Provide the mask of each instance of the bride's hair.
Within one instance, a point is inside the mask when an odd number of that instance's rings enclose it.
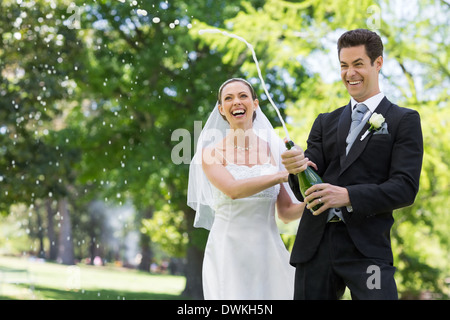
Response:
[[[225,86],[233,82],[241,82],[245,84],[250,90],[252,97],[253,101],[257,99],[257,96],[254,89],[250,83],[244,79],[240,78],[232,78],[227,80],[220,86],[217,97],[217,103],[220,104],[221,104],[221,100],[222,92]],[[252,120],[254,121],[256,117],[256,113],[254,111],[253,115],[253,119]],[[229,122],[226,119],[226,117],[222,115],[222,117],[225,121]]]
[[[222,92],[224,87],[230,83],[235,82],[241,82],[248,86],[252,95],[252,99],[254,100],[257,99],[256,93],[255,93],[254,89],[250,83],[244,79],[240,78],[233,78],[226,80],[220,87],[218,93],[217,100],[218,98],[218,103],[221,104],[221,98]]]

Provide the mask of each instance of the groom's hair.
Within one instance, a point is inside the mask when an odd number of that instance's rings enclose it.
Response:
[[[342,48],[347,48],[357,46],[364,45],[366,52],[370,59],[372,65],[378,57],[383,55],[383,45],[380,36],[376,33],[366,29],[357,29],[348,31],[341,35],[338,41],[337,48],[338,46],[338,57]]]

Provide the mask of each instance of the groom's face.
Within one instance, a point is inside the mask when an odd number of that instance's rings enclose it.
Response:
[[[378,75],[383,63],[383,59],[382,56],[378,57],[372,65],[369,57],[366,52],[364,45],[354,47],[342,48],[340,52],[339,57],[341,68],[341,78],[349,93],[356,101],[361,102],[366,100],[379,92]]]

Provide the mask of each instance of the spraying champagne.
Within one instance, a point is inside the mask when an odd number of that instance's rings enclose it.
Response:
[[[294,146],[294,142],[290,141],[289,134],[284,121],[282,117],[278,108],[273,101],[268,91],[263,78],[261,72],[259,65],[253,46],[243,38],[237,35],[224,31],[217,29],[203,29],[199,30],[199,34],[209,33],[216,34],[221,34],[228,37],[234,38],[246,44],[247,47],[251,50],[253,59],[255,63],[259,78],[260,78],[262,86],[270,103],[277,114],[280,120],[283,127],[285,133],[286,139],[285,143],[287,148],[290,149]],[[306,170],[297,174],[301,193],[305,197],[304,192],[310,187],[315,184],[322,183],[322,179],[308,166]],[[314,212],[319,209],[323,205],[322,203],[312,208]]]

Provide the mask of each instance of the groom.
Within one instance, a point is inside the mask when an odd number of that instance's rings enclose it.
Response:
[[[305,152],[297,148],[285,152],[282,156],[284,165],[289,172],[289,183],[296,197],[303,200],[295,173],[305,170],[308,159],[318,166],[318,173],[326,183],[315,185],[308,190],[305,200],[308,204],[300,223],[290,262],[296,269],[294,299],[339,299],[347,286],[353,299],[398,299],[394,275],[395,270],[390,240],[390,230],[393,224],[393,210],[413,204],[418,189],[423,153],[423,145],[419,113],[413,110],[399,107],[388,100],[379,89],[378,76],[383,63],[383,45],[379,35],[364,28],[345,32],[338,41],[338,53],[341,69],[341,78],[351,97],[349,104],[329,113],[319,114],[312,127]],[[379,119],[372,131],[368,119],[375,113]],[[322,203],[321,208],[313,213],[308,209]]]

